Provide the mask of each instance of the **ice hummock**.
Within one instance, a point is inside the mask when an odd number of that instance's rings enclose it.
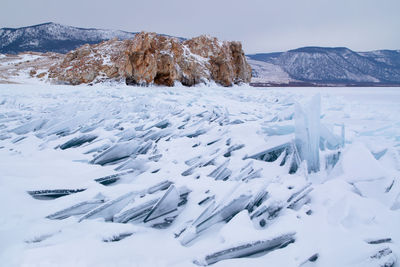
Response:
[[[357,88],[272,89],[242,88],[168,88],[82,87],[3,85],[0,91],[0,202],[11,205],[1,205],[0,236],[0,261],[8,266],[15,260],[23,265],[73,265],[77,262],[90,266],[131,265],[133,260],[139,266],[195,266],[193,261],[226,266],[234,265],[269,266],[376,266],[382,264],[393,264],[400,254],[398,225],[400,204],[399,155],[398,90],[380,87],[379,98],[373,89]],[[314,131],[303,139],[319,149],[319,171],[308,172],[308,155],[301,156],[296,144],[295,100],[305,99],[321,90],[322,111],[319,117],[319,143],[315,137],[315,106],[301,105],[298,132]],[[297,239],[288,246],[271,251],[257,246],[294,231]],[[35,200],[25,192],[34,190],[50,201]]]
[[[321,98],[320,94],[316,94],[318,95],[313,96],[311,100],[307,105],[303,107],[297,103],[295,106],[295,113],[294,117],[295,123],[295,144],[301,160],[305,160],[307,162],[307,166],[308,172],[318,172],[320,169],[319,148],[320,140],[320,130],[321,126],[320,122],[321,110]]]

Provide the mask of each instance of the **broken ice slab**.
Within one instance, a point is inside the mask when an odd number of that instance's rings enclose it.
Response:
[[[150,129],[154,127],[161,129],[167,128],[167,127],[171,125],[170,121],[168,119],[164,119],[164,120],[158,122],[145,129],[146,130]]]
[[[116,214],[125,207],[128,203],[132,201],[134,197],[134,196],[138,194],[134,192],[129,192],[113,200],[108,201],[103,204],[103,205],[97,207],[87,213],[79,219],[79,223],[80,222],[86,219],[103,218],[107,221],[113,220],[112,219],[115,214]]]
[[[91,162],[93,164],[97,164],[102,165],[111,164],[115,163],[132,155],[133,154],[138,153],[138,152],[142,147],[140,143],[133,141],[128,142],[118,143],[111,147],[94,158]]]
[[[269,196],[268,191],[265,190],[267,189],[261,189],[258,193],[253,196],[246,207],[246,208],[249,212],[249,213],[253,212],[253,210],[261,205]]]
[[[121,223],[134,222],[149,222],[155,220],[155,222],[151,222],[152,226],[162,225],[164,227],[170,224],[177,215],[178,207],[182,206],[187,202],[187,198],[190,191],[184,187],[177,189],[172,183],[162,197],[152,196],[146,196],[148,200],[144,203],[138,204],[114,216],[113,221]]]
[[[309,266],[310,263],[313,263],[317,261],[319,257],[319,255],[320,254],[316,253],[314,254],[307,259],[301,263],[300,264],[299,266]]]
[[[114,169],[115,171],[126,170],[128,169],[136,171],[138,175],[144,172],[149,168],[147,165],[148,161],[143,159],[132,159],[132,158],[127,160],[120,165]]]
[[[185,163],[186,165],[191,166],[194,164],[199,162],[202,157],[203,156],[196,156],[196,157],[186,160]]]
[[[50,190],[41,190],[27,191],[33,198],[38,199],[44,200],[53,199],[72,194],[84,191],[85,189],[54,189]]]
[[[35,237],[24,242],[27,243],[38,243],[43,241],[55,235],[57,233],[52,233],[48,234],[44,234],[39,236],[35,236]]]
[[[229,178],[232,173],[233,172],[226,167],[229,165],[230,159],[228,159],[225,161],[207,176],[214,178],[216,180],[225,180]]]
[[[64,150],[70,148],[78,147],[86,143],[89,143],[96,139],[97,137],[96,135],[92,135],[88,134],[89,135],[83,135],[79,137],[76,137],[72,139],[61,145],[60,144],[60,149]]]
[[[159,198],[154,198],[142,204],[134,206],[134,207],[117,214],[113,217],[113,222],[121,223],[125,223],[130,222],[143,220],[144,217],[149,213],[153,206],[157,203],[158,199]]]
[[[9,139],[13,136],[6,134],[0,134],[0,141],[3,140]]]
[[[149,213],[144,219],[144,222],[148,222],[163,216],[177,210],[178,209],[178,205],[180,201],[180,196],[178,191],[175,186],[175,185],[172,184],[165,193],[154,206]]]
[[[321,102],[321,98],[319,94],[318,94],[313,97],[311,101],[307,106],[303,108],[298,104],[295,105],[295,141],[296,147],[300,157],[301,161],[306,161],[307,163],[308,172],[318,172],[320,169],[319,154],[320,134],[321,128],[320,124]]]
[[[25,139],[26,138],[28,137],[26,136],[19,136],[17,137],[11,141],[11,142],[15,144]]]
[[[262,205],[253,212],[250,216],[251,220],[257,219],[260,226],[264,227],[268,225],[277,217],[278,217],[279,213],[284,209],[285,205],[283,202],[276,201],[276,202],[271,203],[267,206]]]
[[[261,173],[263,169],[261,168],[259,169],[254,171],[252,170],[248,175],[241,178],[242,181],[247,181],[255,178],[259,178],[261,177]]]
[[[251,195],[241,195],[234,199],[227,204],[220,207],[216,205],[215,201],[211,202],[211,204],[197,217],[189,228],[191,228],[191,230],[183,232],[183,234],[180,241],[182,245],[188,245],[191,241],[195,239],[204,231],[214,225],[218,223],[223,221],[227,222],[246,207],[251,199]]]
[[[157,162],[162,158],[162,154],[155,154],[157,155],[150,156],[148,159],[151,161]]]
[[[199,129],[194,132],[187,134],[185,135],[189,138],[194,138],[206,133],[207,131],[204,129]]]
[[[128,129],[116,135],[120,137],[121,138],[117,141],[120,142],[129,141],[136,137],[136,130],[134,129]]]
[[[229,179],[233,180],[240,181],[238,180],[245,181],[250,180],[252,179],[261,177],[261,172],[263,169],[261,168],[257,170],[254,170],[253,165],[253,161],[249,161],[245,166],[241,168],[240,173],[236,176]]]
[[[123,176],[130,174],[134,172],[135,171],[131,170],[129,171],[128,171],[111,175],[106,176],[104,177],[96,178],[95,181],[103,185],[108,185],[114,183],[120,179]]]
[[[288,208],[296,208],[294,207],[309,194],[313,189],[311,186],[311,183],[309,183],[302,188],[294,193],[289,197],[287,201],[288,205]]]
[[[364,240],[369,244],[375,244],[390,243],[392,242],[392,239],[390,238],[381,238],[379,239],[370,239]]]
[[[268,125],[268,127],[263,127],[262,130],[264,133],[270,136],[281,135],[286,135],[294,133],[294,129],[295,130],[293,125],[280,125],[276,124],[278,125]]]
[[[263,151],[250,156],[245,156],[242,160],[250,159],[248,158],[269,162],[273,162],[279,159],[284,152],[284,154],[280,163],[280,167],[286,165],[289,173],[290,174],[296,173],[300,165],[301,161],[297,151],[296,146],[292,142],[288,142]]]
[[[378,160],[387,153],[388,149],[386,148],[382,150],[377,152],[373,152],[371,151],[372,154],[376,160]]]
[[[336,135],[329,130],[325,125],[321,124],[320,127],[320,144],[323,143],[325,147],[331,150],[339,149],[339,148],[344,146],[344,136],[340,136]],[[344,125],[341,125],[343,133],[341,134],[344,135]]]
[[[26,134],[30,132],[37,131],[41,129],[48,121],[47,119],[37,119],[28,122],[18,127],[11,130],[11,132],[13,132],[19,135]]]
[[[206,145],[209,146],[214,144],[220,141],[221,139],[222,138],[217,138],[219,139],[216,139],[207,143]]]
[[[147,194],[152,194],[159,191],[165,190],[170,187],[173,183],[171,181],[165,180],[167,181],[163,181],[153,186],[149,187],[146,191]]]
[[[286,153],[290,153],[292,150],[292,146],[290,142],[288,142],[263,151],[250,156],[246,156],[243,160],[247,159],[249,158],[268,162],[272,162],[278,159],[282,152],[287,151]]]
[[[102,145],[101,145],[97,147],[91,149],[83,153],[84,154],[88,154],[96,152],[102,152],[109,148],[110,148],[111,145],[109,144],[104,144]]]
[[[201,205],[199,206],[207,204],[208,202],[213,200],[215,199],[215,195],[211,195],[213,196],[208,196],[200,201],[199,200],[198,205]]]
[[[134,233],[130,232],[126,232],[128,233],[121,233],[117,235],[115,235],[110,238],[103,238],[103,242],[116,242],[126,238],[132,235]]]
[[[230,259],[264,255],[274,250],[283,248],[291,243],[295,242],[295,233],[288,233],[269,240],[261,240],[241,245],[216,252],[212,254],[208,255],[202,260],[193,262],[196,264],[203,266],[211,265],[220,261]]]
[[[59,211],[55,213],[48,215],[46,218],[54,220],[61,220],[72,216],[81,215],[86,213],[104,203],[105,199],[98,199],[94,200],[84,201],[67,208]]]
[[[231,156],[231,152],[241,149],[246,145],[242,144],[235,144],[237,145],[233,145],[229,147],[224,155],[224,157],[229,157]]]
[[[235,119],[235,120],[229,123],[230,124],[232,125],[241,124],[245,122],[239,119]]]
[[[164,129],[157,131],[150,134],[143,138],[145,139],[142,139],[146,142],[150,140],[157,142],[162,138],[166,137],[172,134],[174,132],[170,129]]]
[[[325,156],[325,168],[326,170],[330,170],[333,169],[339,160],[341,153],[341,151],[337,151],[330,153]]]
[[[392,267],[396,265],[397,259],[396,255],[393,252],[389,247],[387,247],[380,250],[374,254],[370,256],[370,260],[374,261],[377,264],[374,266],[381,266],[388,267]]]
[[[193,166],[186,170],[181,173],[182,176],[188,176],[193,174],[195,169],[201,166],[201,163],[198,163],[194,165]]]
[[[310,184],[308,184],[294,193],[285,201],[273,201],[265,205],[261,205],[253,211],[250,215],[251,220],[257,219],[260,226],[264,227],[268,225],[277,217],[278,217],[281,211],[286,208],[297,209],[307,202],[308,200],[307,196],[313,189]]]

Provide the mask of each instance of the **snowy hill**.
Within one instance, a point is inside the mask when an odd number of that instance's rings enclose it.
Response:
[[[313,47],[306,47],[284,52],[248,55],[248,58],[252,59],[252,68],[254,65],[254,60],[276,65],[286,72],[291,79],[302,82],[321,84],[374,84],[378,83],[392,84],[396,84],[400,83],[400,52],[397,50],[382,50],[367,52],[355,52],[347,48],[341,47],[335,48]],[[273,78],[267,75],[264,78],[262,72],[258,74],[258,80],[262,79],[267,82],[270,80],[274,82],[275,75],[271,74]],[[256,74],[259,68],[255,66]]]
[[[115,30],[89,29],[73,27],[50,22],[42,24],[19,28],[4,28],[0,29],[0,53],[7,54],[15,54],[26,51],[66,53],[84,44],[93,44],[115,38],[122,39],[129,39],[134,37],[136,33]]]

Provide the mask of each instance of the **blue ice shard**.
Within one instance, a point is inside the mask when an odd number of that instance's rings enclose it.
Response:
[[[320,94],[316,94],[311,100],[309,104],[302,108],[300,104],[296,104],[295,109],[295,141],[296,147],[302,161],[306,161],[307,163],[308,173],[320,171],[319,151],[320,133],[320,128],[321,100]]]

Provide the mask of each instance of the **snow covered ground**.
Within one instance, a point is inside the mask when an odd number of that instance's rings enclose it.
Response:
[[[0,84],[0,266],[192,266],[212,264],[216,266],[395,266],[400,250],[400,92],[397,88],[287,88],[259,89],[248,87],[221,88],[216,86],[192,88],[132,87],[121,85],[69,86]],[[299,158],[294,143],[298,114],[294,114],[296,103],[306,108],[311,97],[321,95],[321,129],[311,135],[320,134],[320,172],[308,173],[304,162],[293,167]]]

